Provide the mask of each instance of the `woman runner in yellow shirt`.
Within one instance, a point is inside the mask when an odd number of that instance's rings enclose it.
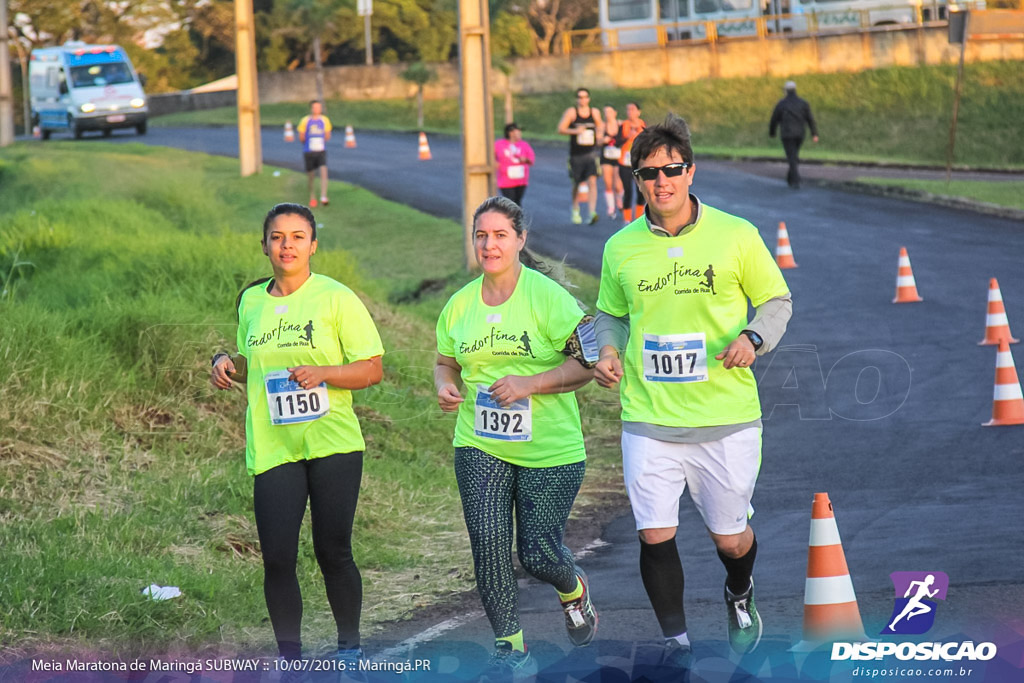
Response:
[[[454,438],[455,470],[472,547],[478,589],[496,638],[496,648],[482,680],[506,680],[534,674],[536,666],[525,646],[518,613],[518,590],[511,558],[514,514],[517,553],[524,570],[555,587],[563,608],[570,640],[579,647],[589,644],[597,628],[597,615],[591,603],[587,579],[562,541],[566,521],[584,476],[586,456],[574,391],[589,382],[594,352],[592,328],[575,299],[560,285],[536,269],[539,265],[524,248],[526,240],[522,209],[506,197],[491,197],[474,214],[475,255],[484,273],[452,296],[440,316],[436,329],[438,354],[434,375],[439,405],[445,412],[459,412]],[[588,362],[582,349],[584,342],[591,351]]]
[[[359,622],[362,600],[361,576],[352,556],[351,535],[361,476],[364,442],[352,405],[351,391],[371,386],[381,381],[383,348],[373,321],[357,296],[347,287],[326,276],[310,272],[310,257],[317,251],[316,220],[308,208],[295,204],[278,204],[267,214],[263,227],[263,250],[269,259],[274,275],[248,285],[238,297],[237,358],[221,352],[214,356],[211,382],[220,390],[230,389],[233,380],[245,384],[248,403],[246,414],[246,459],[248,472],[254,476],[254,509],[264,565],[264,593],[280,656],[287,661],[301,658],[300,628],[303,605],[296,573],[299,530],[309,500],[314,548],[338,631],[338,658],[354,671],[360,656]]]

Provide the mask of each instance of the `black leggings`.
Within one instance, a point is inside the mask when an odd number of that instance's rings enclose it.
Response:
[[[329,603],[337,625],[339,649],[358,648],[362,595],[361,576],[352,556],[351,536],[361,477],[363,452],[358,451],[280,465],[258,475],[254,478],[254,508],[264,567],[264,594],[281,656],[297,657],[301,649],[300,627],[302,615],[302,600],[296,572],[299,533],[308,498],[311,514],[313,543],[316,557],[323,576]]]
[[[533,576],[552,585],[561,593],[570,593],[577,588],[574,556],[562,542],[566,522],[585,474],[585,461],[560,466],[533,468],[512,465],[475,448],[458,446],[455,450],[455,470],[470,538],[478,590],[486,613],[496,636],[500,638],[519,632],[518,589],[511,558],[514,508],[517,551],[521,566]]]
[[[525,185],[503,188],[498,188],[501,195],[512,200],[522,208],[522,202],[527,186]]]
[[[623,202],[624,216],[627,209],[631,211],[635,209],[630,220],[633,220],[639,217],[639,210],[645,206],[643,196],[640,192],[633,175],[631,166],[618,166],[619,175],[623,185]]]

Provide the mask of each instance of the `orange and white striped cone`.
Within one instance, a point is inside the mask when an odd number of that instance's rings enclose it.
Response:
[[[432,157],[427,138],[424,132],[419,132],[419,145],[418,156],[419,160],[431,160]]]
[[[794,259],[787,228],[785,222],[780,221],[778,227],[777,247],[775,252],[777,265],[781,269],[789,269],[799,267]]]
[[[991,277],[988,298],[985,337],[978,345],[997,345],[1005,339],[1008,343],[1017,343],[1021,340],[1013,338],[1010,330],[1000,289],[996,279]]]
[[[807,576],[805,586],[803,639],[792,648],[792,652],[811,652],[824,643],[839,640],[867,641],[842,545],[828,493],[815,493],[812,508],[812,516],[810,529]]]
[[[37,139],[41,138],[41,130],[40,126],[36,125],[34,125],[32,131],[32,137]]]
[[[290,121],[286,121],[284,125],[284,129],[283,138],[285,142],[295,142],[295,135],[293,125]]]
[[[905,247],[901,247],[899,255],[897,284],[896,293],[893,303],[921,302],[924,299],[918,295],[916,284],[912,271],[910,260],[907,251]]]
[[[345,127],[345,133],[344,146],[347,148],[357,148],[356,140],[353,127],[350,125]]]
[[[1007,340],[1001,340],[999,344],[997,355],[992,419],[982,426],[1004,426],[1024,424],[1024,397]]]

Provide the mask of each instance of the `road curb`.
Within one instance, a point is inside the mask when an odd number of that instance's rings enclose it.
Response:
[[[821,179],[808,179],[804,182],[817,186],[869,195],[904,199],[969,211],[1012,220],[1024,221],[1024,211],[989,203],[931,193],[926,191],[909,189],[896,186],[870,184],[851,181],[840,181]]]

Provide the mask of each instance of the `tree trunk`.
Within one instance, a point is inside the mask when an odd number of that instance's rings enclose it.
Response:
[[[417,84],[417,126],[420,131],[422,131],[424,126],[424,107],[423,103],[424,97],[424,84]]]
[[[315,35],[313,39],[313,49],[315,66],[316,84],[316,92],[317,100],[324,103],[324,85],[323,68],[321,54],[321,44],[319,35]],[[326,107],[324,104],[324,109],[326,112]]]

